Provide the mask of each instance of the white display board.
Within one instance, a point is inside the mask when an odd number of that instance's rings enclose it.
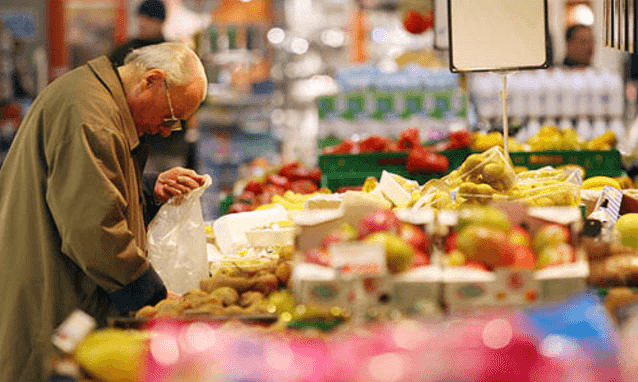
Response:
[[[542,68],[548,67],[547,43],[548,39],[547,0],[448,0],[450,60],[450,69],[454,72],[481,71],[497,71]]]

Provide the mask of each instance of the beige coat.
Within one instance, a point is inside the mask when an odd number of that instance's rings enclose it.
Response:
[[[138,309],[146,303],[156,302],[166,295],[166,290],[147,260],[141,175],[146,155],[140,144],[121,84],[108,59],[102,57],[74,70],[50,84],[36,99],[20,127],[0,173],[0,382],[32,382],[46,379],[44,363],[51,352],[51,336],[54,330],[74,309],[79,308],[94,316],[103,325],[107,317]]]

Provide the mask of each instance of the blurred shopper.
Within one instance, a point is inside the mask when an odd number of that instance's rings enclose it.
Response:
[[[174,132],[171,136],[166,139],[157,136],[148,138],[148,143],[151,148],[147,165],[147,171],[156,174],[170,167],[179,166],[196,169],[197,132],[194,123],[187,124],[186,120],[181,120],[182,130]],[[166,18],[166,8],[162,0],[145,0],[139,6],[137,12],[137,19],[139,30],[138,37],[130,40],[124,44],[115,48],[108,56],[116,66],[122,65],[126,54],[132,50],[141,47],[165,42],[162,31]]]
[[[204,177],[189,169],[175,168],[159,175],[153,189],[145,194],[142,185],[142,175],[148,150],[143,141],[144,136],[158,134],[167,138],[180,120],[193,114],[203,100],[207,85],[204,68],[196,54],[184,44],[164,43],[137,49],[127,56],[125,65],[115,68],[106,56],[99,57],[55,80],[38,95],[22,123],[0,172],[0,286],[2,293],[0,318],[0,382],[32,382],[45,380],[45,360],[52,350],[51,337],[55,328],[77,308],[93,316],[102,327],[107,317],[127,314],[166,298],[167,291],[162,281],[147,260],[146,228],[142,212],[147,206],[165,202],[172,196],[184,194],[204,183]]]
[[[132,39],[121,45],[113,49],[109,54],[109,58],[118,66],[122,65],[127,54],[134,49],[154,44],[165,42],[162,30],[166,17],[166,9],[164,3],[160,0],[145,0],[139,6],[137,12],[137,21],[139,30],[137,38]]]
[[[589,26],[581,24],[577,24],[569,27],[566,31],[566,55],[563,62],[563,66],[572,67],[586,67],[591,65],[594,52],[594,46],[595,40],[592,28]]]

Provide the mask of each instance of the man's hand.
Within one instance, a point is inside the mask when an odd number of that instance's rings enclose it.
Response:
[[[160,174],[157,179],[154,189],[154,196],[156,201],[163,203],[167,201],[173,196],[184,195],[205,183],[205,177],[198,174],[193,170],[180,167],[175,167]]]

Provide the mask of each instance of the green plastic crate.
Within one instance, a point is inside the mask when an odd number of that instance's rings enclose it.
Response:
[[[334,191],[340,187],[357,186],[363,185],[366,178],[372,176],[379,179],[384,170],[417,181],[422,184],[431,179],[441,177],[460,166],[470,153],[470,149],[460,149],[441,152],[451,161],[447,172],[441,173],[410,173],[406,168],[408,152],[385,153],[339,154],[319,155],[319,166],[323,172],[322,185]]]
[[[556,167],[571,164],[579,165],[585,169],[586,173],[586,177],[601,176],[606,176],[613,177],[622,176],[623,170],[620,153],[617,149],[606,151],[555,151],[533,152],[511,152],[510,156],[515,166],[523,166],[533,170],[546,166],[551,166]]]

